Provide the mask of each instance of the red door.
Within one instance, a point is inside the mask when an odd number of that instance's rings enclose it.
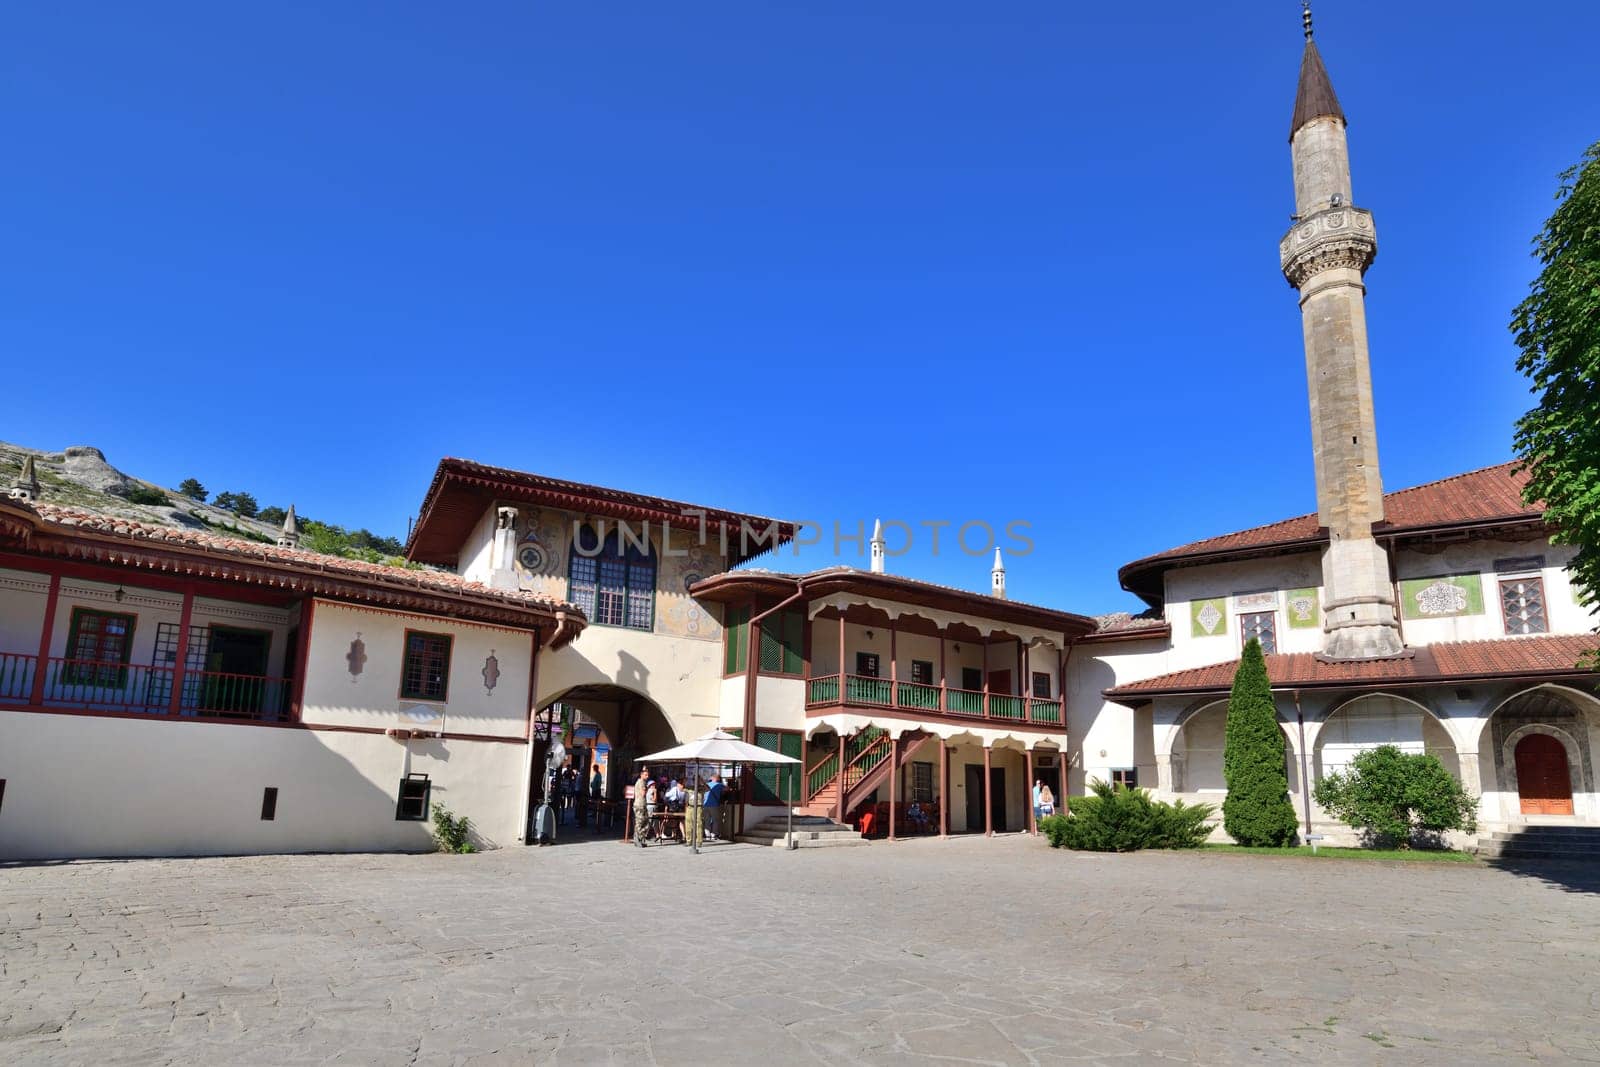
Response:
[[[1012,695],[1011,670],[1006,670],[991,670],[988,675],[988,685],[990,693],[994,695]]]
[[[1530,734],[1517,743],[1514,755],[1522,814],[1570,815],[1574,812],[1566,751],[1557,739],[1545,734]]]

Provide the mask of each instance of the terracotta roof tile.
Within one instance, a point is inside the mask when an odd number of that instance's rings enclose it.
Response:
[[[1545,674],[1585,675],[1591,673],[1576,666],[1580,659],[1600,647],[1600,639],[1592,634],[1548,635],[1438,644],[1416,648],[1411,656],[1384,660],[1332,662],[1322,660],[1312,653],[1276,654],[1266,656],[1269,679],[1274,687],[1318,687],[1393,683],[1421,683]],[[1109,698],[1229,691],[1237,665],[1236,660],[1173,672],[1123,685],[1105,691]]]
[[[305,567],[326,574],[405,585],[432,592],[498,599],[512,606],[577,611],[559,600],[522,591],[497,590],[448,572],[391,566],[216,534],[211,532],[160,526],[98,513],[85,512],[40,502],[27,505],[51,526],[111,535],[137,541],[224,554],[245,560]]]
[[[1526,505],[1521,498],[1527,476],[1514,461],[1385,494],[1385,522],[1374,526],[1375,533],[1382,534],[1501,521],[1536,520],[1543,516],[1543,505]],[[1326,537],[1315,512],[1183,545],[1128,563],[1118,572],[1124,588],[1144,587],[1152,571],[1159,573],[1169,564],[1197,557],[1237,557],[1255,550],[1325,542]]]

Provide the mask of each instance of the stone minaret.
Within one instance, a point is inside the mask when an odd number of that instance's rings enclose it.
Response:
[[[300,530],[294,506],[292,503],[287,510],[283,524],[277,540],[277,546],[288,548],[299,548]]]
[[[18,476],[8,494],[10,498],[25,502],[31,502],[39,499],[41,487],[37,477],[34,458],[30,455],[26,457]]]
[[[886,553],[886,541],[884,537],[881,520],[875,520],[874,530],[870,543],[870,568],[872,573],[885,573]]]
[[[1376,256],[1375,230],[1370,212],[1353,206],[1345,118],[1312,37],[1309,3],[1304,14],[1306,40],[1290,134],[1296,199],[1295,223],[1280,244],[1281,267],[1290,284],[1299,291],[1308,378],[1319,519],[1331,537],[1322,562],[1325,658],[1344,660],[1390,657],[1402,652],[1386,553],[1372,537],[1372,525],[1384,518],[1364,309],[1364,272]]]
[[[991,575],[991,593],[996,599],[1007,599],[1006,582],[1006,573],[1000,548],[996,547]]]

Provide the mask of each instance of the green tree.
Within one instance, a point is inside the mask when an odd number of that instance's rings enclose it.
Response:
[[[183,480],[178,487],[178,491],[183,495],[200,502],[207,500],[208,492],[201,482],[191,476]]]
[[[279,526],[284,522],[287,513],[285,509],[277,506],[269,506],[260,509],[256,516],[257,520],[268,525]]]
[[[1318,804],[1345,823],[1364,831],[1373,845],[1409,848],[1418,833],[1434,838],[1446,830],[1475,831],[1477,802],[1434,756],[1419,753],[1409,754],[1392,745],[1385,745],[1356,754],[1346,771],[1327,774],[1313,791]]]
[[[1234,680],[1227,712],[1224,758],[1224,774],[1227,792],[1223,805],[1224,829],[1239,845],[1280,847],[1292,844],[1298,823],[1287,790],[1285,737],[1279,725],[1260,642],[1253,638],[1245,645]]]
[[[259,510],[256,498],[248,492],[233,493],[234,500],[232,510],[242,518],[252,518],[256,516]]]
[[[223,492],[217,494],[212,503],[217,508],[230,511],[234,509],[236,501],[236,495],[231,492]]]
[[[1600,591],[1600,145],[1599,141],[1586,150],[1581,163],[1560,174],[1556,208],[1534,241],[1535,257],[1543,267],[1528,295],[1515,309],[1510,327],[1520,352],[1516,368],[1529,377],[1540,403],[1517,422],[1515,448],[1530,476],[1523,496],[1529,504],[1543,503],[1557,543],[1577,545],[1578,551],[1569,567],[1587,603]]]

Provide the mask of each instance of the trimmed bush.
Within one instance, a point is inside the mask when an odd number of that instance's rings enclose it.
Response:
[[[1397,746],[1385,745],[1356,754],[1345,771],[1328,774],[1315,787],[1314,798],[1326,811],[1365,834],[1369,844],[1385,847],[1409,848],[1414,843],[1441,848],[1440,834],[1448,830],[1475,831],[1477,802],[1433,755],[1404,753]]]
[[[1245,645],[1235,676],[1227,712],[1224,759],[1224,772],[1227,794],[1223,803],[1224,829],[1240,846],[1283,847],[1294,842],[1298,822],[1287,791],[1286,740],[1279,725],[1260,642],[1253,638]]]
[[[1118,788],[1098,778],[1090,783],[1091,795],[1067,798],[1068,813],[1049,816],[1040,820],[1039,826],[1052,846],[1079,850],[1124,852],[1151,848],[1164,849],[1197,848],[1211,832],[1205,821],[1216,809],[1210,805],[1186,805],[1180,801],[1174,804],[1155,801],[1145,789]]]

